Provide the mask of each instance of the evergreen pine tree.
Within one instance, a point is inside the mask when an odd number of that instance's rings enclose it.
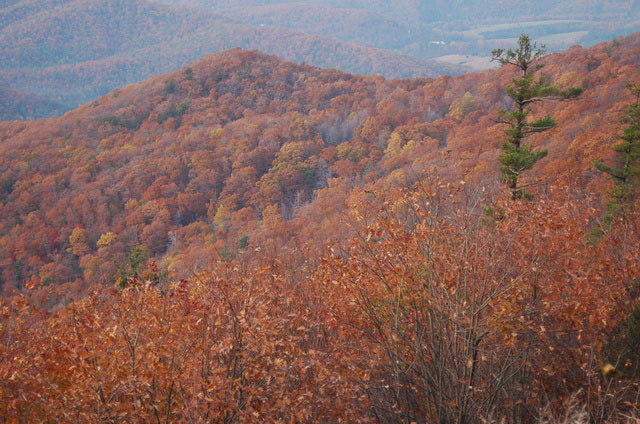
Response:
[[[548,116],[532,121],[528,119],[531,112],[531,105],[546,100],[559,100],[579,96],[583,90],[579,88],[564,90],[552,85],[542,76],[536,78],[536,74],[543,66],[539,61],[545,52],[545,46],[537,47],[528,36],[523,34],[518,40],[518,49],[505,51],[501,49],[494,50],[492,60],[500,62],[504,66],[508,65],[515,66],[522,75],[513,79],[512,84],[505,87],[506,94],[515,102],[510,110],[501,110],[499,122],[509,125],[505,132],[508,137],[502,144],[504,153],[500,157],[502,177],[511,191],[513,199],[525,197],[530,197],[518,183],[519,178],[523,172],[532,169],[536,162],[547,155],[547,150],[535,150],[533,146],[524,142],[525,137],[552,129],[556,124],[552,117]]]
[[[635,187],[640,174],[640,84],[630,84],[626,87],[636,97],[635,102],[628,107],[622,122],[629,125],[623,128],[623,134],[619,137],[622,141],[611,148],[618,153],[620,167],[608,166],[598,161],[594,162],[594,166],[601,171],[607,173],[612,179],[615,185],[613,189],[608,192],[611,198],[607,203],[608,212],[604,218],[604,226],[609,226],[615,217],[625,208],[633,204]]]

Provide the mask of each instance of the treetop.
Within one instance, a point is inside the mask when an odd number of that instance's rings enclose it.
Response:
[[[530,37],[523,33],[519,38],[518,43],[518,48],[514,50],[510,49],[506,51],[503,49],[496,49],[492,51],[492,61],[497,61],[501,63],[501,65],[512,65],[517,67],[523,71],[525,75],[531,64],[541,57],[546,53],[546,49],[545,45],[541,45],[538,47],[537,43],[531,41]]]

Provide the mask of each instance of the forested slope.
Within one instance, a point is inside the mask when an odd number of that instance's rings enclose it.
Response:
[[[12,120],[16,119],[25,120],[29,120],[46,117],[60,116],[66,109],[61,105],[51,102],[32,94],[8,89],[4,88],[0,88],[0,121]]]
[[[498,185],[497,158],[503,135],[497,117],[499,109],[509,104],[502,87],[514,76],[508,69],[450,78],[387,81],[378,77],[363,77],[288,63],[258,53],[236,50],[209,57],[183,70],[114,92],[59,119],[0,125],[2,232],[0,252],[4,290],[10,290],[33,278],[57,284],[76,281],[93,284],[112,280],[127,251],[138,245],[178,275],[205,265],[213,255],[231,255],[245,236],[258,248],[265,236],[270,216],[285,220],[294,240],[308,238],[326,225],[328,237],[345,200],[361,186],[409,186],[423,171],[432,169],[448,181],[464,181],[493,187]],[[585,87],[585,94],[575,101],[551,103],[544,109],[554,115],[560,126],[534,141],[550,151],[548,157],[539,163],[528,179],[541,187],[567,181],[583,187],[602,188],[603,180],[590,163],[614,155],[606,148],[615,140],[621,111],[629,99],[623,87],[637,76],[638,35],[589,49],[578,48],[547,58],[544,72],[559,85]]]
[[[605,226],[603,201],[610,198],[611,178],[594,167],[593,160],[621,166],[613,147],[623,130],[637,143],[638,118],[619,120],[639,112],[636,98],[624,87],[638,80],[640,33],[588,49],[577,48],[544,58],[543,74],[559,86],[586,89],[576,100],[534,104],[532,119],[551,114],[559,125],[528,140],[549,153],[521,178],[533,199],[513,199],[498,180],[499,156],[505,135],[498,111],[511,103],[503,88],[517,75],[511,68],[461,76],[389,81],[284,62],[272,56],[237,49],[209,56],[182,70],[126,87],[56,119],[0,124],[0,261],[3,295],[0,301],[0,418],[9,421],[147,422],[198,421],[231,422],[558,422],[621,422],[638,417],[640,276],[640,218],[636,185],[629,203]]]

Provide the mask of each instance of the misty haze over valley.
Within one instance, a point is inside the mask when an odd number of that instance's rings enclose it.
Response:
[[[396,2],[311,0],[297,2],[233,0],[10,0],[0,4],[0,119],[28,119],[58,115],[116,89],[160,73],[174,71],[208,54],[236,47],[259,50],[291,61],[367,75],[380,74],[387,78],[432,77],[442,74],[455,75],[495,67],[489,60],[491,49],[511,46],[524,31],[547,46],[549,52],[560,51],[576,44],[587,46],[633,32],[639,27],[640,7],[636,1],[477,1],[405,0]]]

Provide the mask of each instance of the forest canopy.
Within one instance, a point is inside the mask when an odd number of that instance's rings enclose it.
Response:
[[[512,67],[465,76],[387,80],[291,63],[258,52],[236,49],[208,56],[184,69],[112,92],[57,119],[0,123],[0,417],[7,422],[148,422],[199,421],[232,422],[555,422],[562,417],[578,422],[620,422],[640,415],[638,404],[640,309],[640,213],[637,208],[638,80],[640,33],[587,49],[575,47],[563,53],[541,57],[535,81]],[[534,83],[543,94],[582,93],[569,101],[529,102],[525,126],[506,126],[512,133],[553,116],[555,122],[526,139],[542,151],[511,188],[500,181],[505,124],[497,118],[518,103],[517,84],[528,90]],[[617,198],[620,177],[624,177],[624,197]],[[613,210],[606,201],[616,200],[625,206]],[[531,196],[515,195],[522,185]]]

